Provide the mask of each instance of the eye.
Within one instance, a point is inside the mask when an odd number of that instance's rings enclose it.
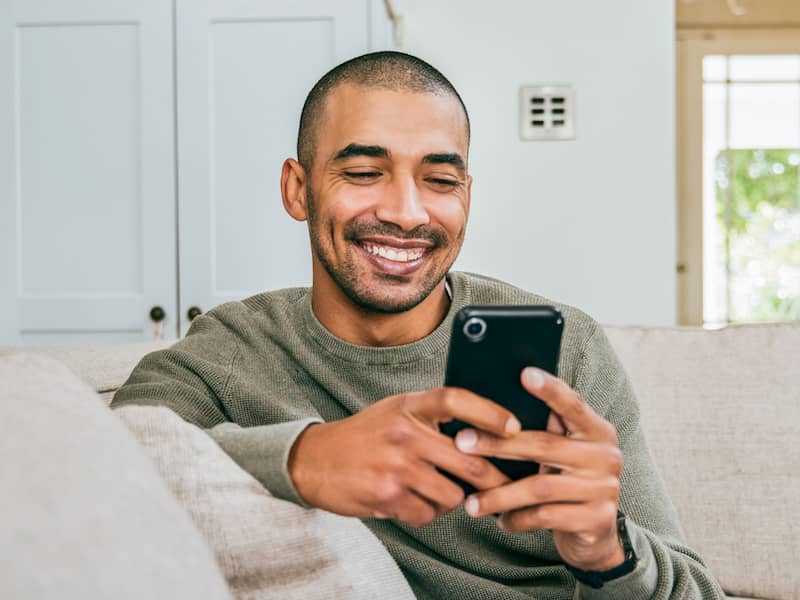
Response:
[[[448,191],[456,188],[460,185],[459,181],[454,179],[436,178],[429,178],[425,180],[432,184],[436,187],[442,190]]]
[[[381,172],[344,172],[344,175],[350,178],[366,180],[373,179],[381,176]]]

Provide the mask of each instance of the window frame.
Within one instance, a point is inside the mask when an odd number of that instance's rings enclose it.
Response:
[[[676,45],[676,130],[677,252],[677,319],[679,325],[703,325],[703,81],[703,59],[706,55],[761,54],[800,54],[800,28],[760,29],[749,30],[678,30]]]

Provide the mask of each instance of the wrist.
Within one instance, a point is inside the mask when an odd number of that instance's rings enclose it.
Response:
[[[603,554],[600,558],[589,561],[582,561],[578,563],[568,563],[573,567],[585,571],[606,571],[616,568],[624,562],[626,557],[624,549],[617,535],[615,535],[609,551]]]

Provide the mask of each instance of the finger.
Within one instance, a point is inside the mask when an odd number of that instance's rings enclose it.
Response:
[[[563,435],[567,434],[567,430],[560,416],[552,410],[549,414],[546,429],[548,432],[559,435]]]
[[[491,463],[483,457],[466,454],[457,449],[452,438],[433,431],[430,435],[416,437],[410,441],[416,454],[423,460],[472,485],[479,490],[487,489],[508,483],[509,479]]]
[[[528,367],[522,370],[521,379],[522,385],[530,393],[543,401],[555,412],[560,416],[567,430],[573,435],[579,434],[580,437],[607,439],[610,433],[609,427],[613,428],[606,420],[601,417],[568,385],[562,380],[540,369]]]
[[[533,475],[505,485],[471,495],[465,500],[465,509],[470,515],[475,516],[508,512],[541,504],[586,502],[604,499],[616,502],[619,496],[619,480],[613,477],[595,480],[566,475]]]
[[[546,428],[545,431],[558,435],[563,435],[568,434],[567,430],[558,414],[553,411],[550,411]],[[539,473],[545,474],[548,473],[559,473],[560,469],[552,465],[541,463],[540,466]]]
[[[540,529],[546,529],[570,533],[578,533],[604,531],[616,517],[617,505],[610,501],[603,501],[575,504],[545,504],[517,510],[502,514],[498,519],[498,526],[507,531],[528,531]]]
[[[393,518],[406,523],[414,527],[420,527],[429,524],[437,515],[436,508],[428,501],[422,498],[410,490],[407,490],[396,498],[388,507],[383,507],[375,513],[376,518]]]
[[[438,472],[429,464],[421,462],[412,468],[409,474],[409,488],[424,499],[433,503],[437,510],[437,514],[442,515],[459,506],[464,501],[464,493],[462,488]]]
[[[424,419],[438,423],[457,419],[499,436],[506,437],[513,435],[520,431],[521,427],[519,420],[507,409],[492,401],[463,388],[443,387],[429,392],[422,392],[414,396],[415,405],[413,409],[414,413]]]
[[[622,454],[617,446],[607,442],[598,442],[579,440],[546,432],[527,430],[521,432],[512,438],[505,439],[472,429],[465,429],[458,432],[455,438],[455,443],[458,449],[469,454],[516,460],[527,460],[549,465],[560,469],[583,473],[607,473],[617,475],[621,474],[623,459]]]

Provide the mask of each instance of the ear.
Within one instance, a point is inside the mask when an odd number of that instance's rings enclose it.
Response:
[[[281,177],[281,191],[283,204],[286,211],[291,217],[298,221],[305,221],[308,217],[308,208],[306,204],[306,187],[308,184],[307,176],[305,170],[297,160],[289,158],[283,162]]]

